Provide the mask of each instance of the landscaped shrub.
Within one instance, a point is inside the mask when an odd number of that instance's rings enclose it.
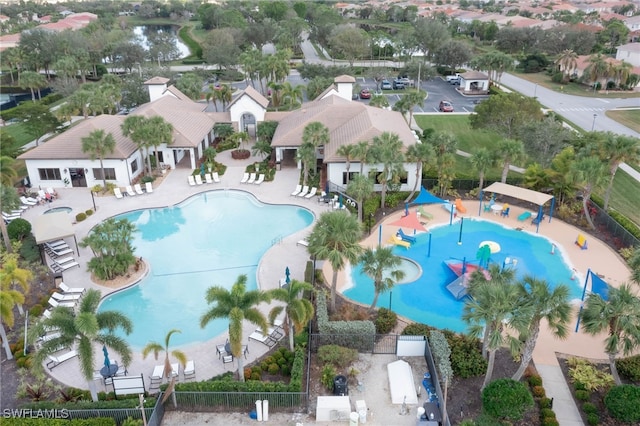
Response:
[[[593,403],[589,402],[584,402],[582,406],[583,411],[587,414],[593,413],[597,413],[598,409],[597,408]]]
[[[83,212],[79,213],[75,216],[76,222],[80,222],[84,221],[87,217],[87,215]]]
[[[321,382],[328,390],[332,391],[334,384],[334,379],[337,374],[335,368],[331,364],[328,364],[323,367],[321,375]]]
[[[619,375],[623,376],[631,381],[636,382],[640,382],[640,355],[634,356],[622,359],[616,361],[616,365]]]
[[[32,229],[31,223],[22,218],[16,218],[9,223],[6,227],[8,234],[10,239],[19,241],[22,240],[30,234]]]
[[[330,364],[339,369],[343,369],[355,362],[358,358],[358,353],[356,350],[336,345],[325,345],[318,348],[318,359],[324,364]]]
[[[529,384],[531,387],[542,386],[542,380],[541,376],[540,376],[536,374],[529,376],[528,379]]]
[[[534,405],[534,400],[530,393],[524,384],[511,379],[499,379],[489,383],[482,393],[482,398],[483,410],[488,414],[495,418],[509,420],[519,420],[523,418],[525,413],[531,409]]]
[[[559,424],[558,420],[554,417],[544,417],[542,421],[542,426],[559,426]]]
[[[376,333],[375,326],[372,321],[329,321],[325,291],[318,291],[316,298],[316,314],[318,327],[320,334],[326,336],[331,339],[330,343],[352,348],[360,351],[367,352],[373,349],[375,334]]]
[[[389,309],[383,308],[379,308],[375,322],[376,332],[379,334],[387,334],[396,326],[397,322],[397,314]]]
[[[534,397],[539,398],[544,397],[545,395],[545,390],[543,386],[533,386],[532,389],[532,393]]]
[[[415,324],[410,324],[405,327],[401,333],[403,335],[408,335],[429,336],[432,329],[434,331],[434,327],[429,326],[425,324],[413,323]]]
[[[555,418],[555,412],[550,408],[544,408],[543,410],[542,408],[540,413],[542,418]]]
[[[29,309],[29,315],[33,317],[38,317],[43,313],[44,309],[42,305],[38,304],[36,304]]]
[[[581,401],[588,401],[590,398],[590,392],[586,390],[577,390],[575,393],[577,399]]]
[[[636,424],[640,423],[640,387],[631,385],[624,384],[612,388],[605,397],[605,405],[609,413],[615,418],[621,421]]]
[[[122,424],[119,426],[143,426],[144,423],[142,419],[134,419],[130,417],[128,417],[128,418],[124,420]]]
[[[91,216],[94,213],[92,209],[88,209],[90,210],[86,210],[85,213],[87,216]]]
[[[451,349],[451,365],[453,369],[454,376],[465,378],[480,376],[486,373],[487,366],[487,361],[482,357],[481,350],[481,345],[479,340],[465,335],[460,335],[449,332],[444,332]]]
[[[574,382],[578,383],[582,383],[587,391],[594,391],[603,388],[611,387],[614,383],[613,377],[609,374],[599,370],[587,360],[579,358],[571,358],[567,361],[570,367],[569,370],[569,375]]]
[[[598,425],[600,420],[598,415],[595,413],[591,413],[587,415],[587,424],[590,426],[596,426]]]
[[[269,374],[277,374],[280,370],[280,368],[278,364],[277,363],[273,363],[269,365],[268,370]]]
[[[539,405],[541,409],[550,408],[552,407],[551,401],[552,400],[546,397],[544,397],[539,400]]]

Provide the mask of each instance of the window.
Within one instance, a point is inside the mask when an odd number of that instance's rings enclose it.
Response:
[[[106,180],[116,180],[115,168],[105,168],[104,171],[106,178]],[[103,180],[105,179],[102,174],[102,169],[100,168],[94,168],[92,169],[93,171],[94,179],[99,180]]]
[[[342,174],[342,184],[345,185],[347,184],[347,173],[345,170]],[[352,181],[359,173],[357,172],[349,172],[349,181]]]
[[[134,173],[138,170],[138,161],[139,160],[135,159],[131,162],[131,172]]]
[[[46,168],[44,169],[38,169],[40,180],[61,180],[61,174],[60,169],[54,168]]]

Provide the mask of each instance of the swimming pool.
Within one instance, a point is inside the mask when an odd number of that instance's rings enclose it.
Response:
[[[134,322],[134,330],[129,336],[119,333],[134,348],[141,348],[150,341],[162,342],[167,332],[175,327],[183,332],[172,336],[172,347],[205,341],[227,331],[228,319],[213,320],[204,330],[200,326],[200,317],[209,307],[204,299],[206,288],[217,285],[230,289],[240,274],[247,274],[247,290],[257,289],[256,272],[259,260],[275,241],[310,225],[315,217],[309,210],[295,206],[267,205],[259,202],[250,194],[239,191],[214,191],[196,195],[173,207],[140,210],[117,216],[117,219],[125,218],[135,224],[139,232],[134,234],[135,255],[144,257],[150,266],[150,274],[137,285],[109,296],[101,303],[99,310],[119,310]]]
[[[53,207],[43,212],[43,214],[49,214],[59,212],[63,212],[70,213],[72,212],[72,208],[70,207]]]
[[[444,264],[444,260],[457,259],[477,263],[476,256],[480,242],[487,240],[496,241],[501,247],[501,252],[491,255],[491,261],[502,265],[506,261],[518,260],[515,266],[518,279],[528,274],[545,279],[553,286],[563,282],[569,286],[571,299],[580,299],[583,281],[579,276],[573,276],[572,268],[562,250],[556,249],[555,254],[551,254],[551,240],[538,235],[523,231],[517,231],[489,221],[465,218],[462,235],[462,244],[458,245],[460,227],[458,223],[429,228],[432,235],[431,248],[431,256],[427,258],[429,233],[418,234],[416,243],[409,249],[394,247],[394,254],[416,261],[422,267],[422,275],[413,282],[395,286],[392,291],[381,294],[378,300],[378,306],[388,308],[390,303],[393,311],[414,321],[461,332],[466,330],[467,326],[461,319],[465,299],[457,301],[445,287],[456,278],[452,271]],[[344,296],[369,306],[373,299],[373,280],[363,273],[359,265],[353,267],[350,276],[352,286],[343,292]]]

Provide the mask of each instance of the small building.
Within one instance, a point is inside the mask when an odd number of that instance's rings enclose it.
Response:
[[[478,71],[469,71],[464,73],[460,74],[460,86],[458,90],[462,91],[465,94],[472,94],[483,95],[488,93],[489,89],[489,79],[488,75]]]

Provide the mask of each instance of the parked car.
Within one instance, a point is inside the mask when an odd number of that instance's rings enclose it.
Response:
[[[444,112],[453,112],[454,110],[453,106],[450,101],[442,100],[439,104],[439,111]]]
[[[365,88],[360,91],[360,99],[369,99],[371,98],[371,94],[370,90]]]
[[[392,85],[389,81],[385,79],[386,80],[382,80],[381,85],[381,89],[384,90],[392,90]]]
[[[460,74],[456,73],[455,75],[449,75],[445,77],[447,82],[448,82],[451,84],[459,84],[460,80]]]
[[[403,83],[405,86],[406,87],[413,87],[415,83],[414,84],[414,80],[408,78],[408,76],[404,75],[400,75],[396,80]]]
[[[396,90],[401,90],[405,89],[405,85],[404,82],[397,79],[393,81],[393,89]]]

